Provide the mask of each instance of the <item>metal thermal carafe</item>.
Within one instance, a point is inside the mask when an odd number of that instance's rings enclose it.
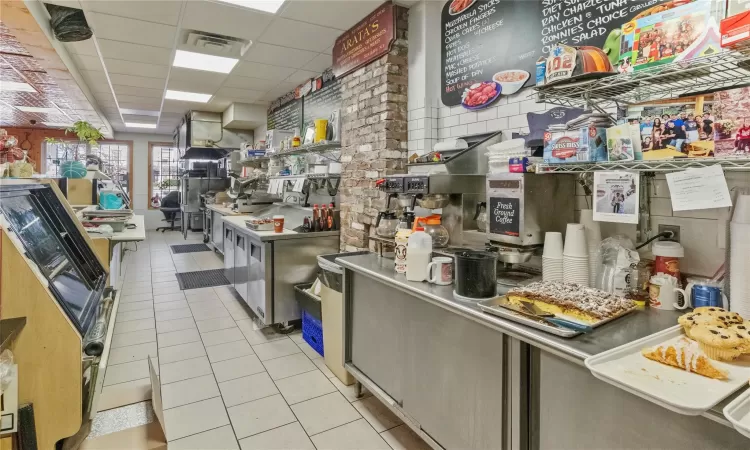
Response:
[[[575,187],[575,178],[571,175],[540,175],[528,173],[502,173],[486,175],[487,210],[488,215],[487,238],[491,246],[498,248],[498,260],[510,264],[522,263],[530,259],[535,250],[543,247],[545,233],[549,231],[564,232],[567,224],[574,221]]]

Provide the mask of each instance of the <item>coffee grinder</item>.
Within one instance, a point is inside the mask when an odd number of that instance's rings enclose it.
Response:
[[[498,254],[498,261],[504,265],[498,271],[499,283],[505,277],[509,285],[533,274],[537,275],[541,273],[541,257],[546,232],[564,232],[568,223],[574,222],[575,193],[575,176],[559,174],[552,175],[526,173],[500,173],[486,175],[486,204],[488,219],[486,234],[489,247]]]

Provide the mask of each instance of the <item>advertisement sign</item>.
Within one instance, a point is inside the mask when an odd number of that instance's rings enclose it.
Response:
[[[391,2],[386,2],[353,27],[337,38],[332,52],[333,58],[333,74],[338,78],[359,68],[387,53],[396,38],[396,32],[394,6]]]

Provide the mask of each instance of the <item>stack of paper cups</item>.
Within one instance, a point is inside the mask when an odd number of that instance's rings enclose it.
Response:
[[[588,209],[581,211],[580,220],[580,224],[584,226],[586,234],[586,242],[589,260],[589,282],[592,287],[594,285],[599,267],[601,263],[599,255],[599,249],[602,239],[601,229],[599,222],[595,222],[593,218],[593,210]]]
[[[730,265],[731,269],[729,274],[730,280],[729,286],[731,299],[730,310],[738,313],[744,317],[750,317],[750,270],[750,195],[740,195],[737,199],[735,208],[730,227],[731,244],[730,253]]]
[[[546,232],[545,237],[544,248],[542,260],[542,269],[543,281],[563,281],[563,238],[561,233],[557,232]]]
[[[575,283],[584,286],[589,286],[589,260],[585,229],[583,224],[568,224],[567,226],[563,252],[563,281],[570,283]]]

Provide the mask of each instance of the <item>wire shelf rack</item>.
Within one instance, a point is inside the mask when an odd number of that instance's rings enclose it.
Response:
[[[719,165],[726,171],[750,170],[750,158],[744,159],[684,158],[685,159],[642,161],[605,162],[552,164],[542,163],[536,165],[536,174],[571,173],[576,173],[596,171],[606,171],[619,170],[649,172],[666,172]]]
[[[538,101],[569,107],[592,106],[603,109],[617,105],[632,104],[708,93],[738,87],[750,83],[750,52],[723,51],[716,54],[679,62],[674,62],[633,72],[575,82],[555,84],[536,87]]]
[[[303,145],[284,151],[283,151],[271,156],[285,156],[309,153],[320,153],[337,151],[341,150],[341,141],[322,141],[314,144]]]

